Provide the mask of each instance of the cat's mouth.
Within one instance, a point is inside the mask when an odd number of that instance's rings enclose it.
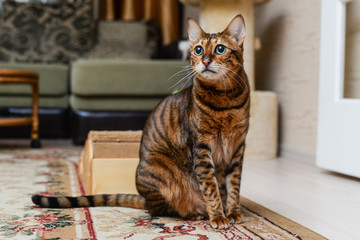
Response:
[[[207,68],[203,70],[202,73],[208,72],[215,73],[216,73],[216,72],[210,69]]]

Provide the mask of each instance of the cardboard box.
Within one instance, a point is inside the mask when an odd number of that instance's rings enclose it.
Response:
[[[137,194],[135,183],[135,174],[139,159],[139,150],[142,131],[90,131],[80,158],[78,171],[86,194],[122,193]]]

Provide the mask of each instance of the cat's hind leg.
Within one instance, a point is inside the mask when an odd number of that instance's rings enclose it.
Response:
[[[164,159],[163,155],[161,159],[148,159],[140,163],[137,172],[136,182],[138,191],[146,200],[147,208],[149,212],[152,216],[176,216],[187,219],[196,220],[203,219],[207,217],[206,209],[203,197],[199,188],[189,175],[180,170],[172,161],[165,159]],[[166,165],[161,163],[166,162]]]
[[[172,209],[176,209],[177,214],[181,217],[186,219],[195,220],[200,220],[208,218],[206,209],[206,205],[200,189],[191,179],[191,177],[185,174],[181,174],[183,175],[174,181],[167,187],[163,188],[160,190],[163,195],[168,201],[169,205]]]

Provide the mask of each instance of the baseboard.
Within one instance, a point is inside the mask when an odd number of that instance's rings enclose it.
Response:
[[[289,159],[297,160],[298,161],[302,161],[310,163],[315,163],[316,159],[316,151],[307,150],[305,149],[297,148],[284,144],[280,144],[279,155],[282,157]]]

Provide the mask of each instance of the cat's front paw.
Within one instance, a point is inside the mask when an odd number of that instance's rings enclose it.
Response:
[[[217,229],[228,229],[230,227],[230,223],[228,219],[222,216],[218,216],[210,219],[210,224],[212,228]]]
[[[232,223],[239,223],[243,222],[244,218],[243,214],[242,213],[232,212],[234,213],[227,214],[227,219]]]

